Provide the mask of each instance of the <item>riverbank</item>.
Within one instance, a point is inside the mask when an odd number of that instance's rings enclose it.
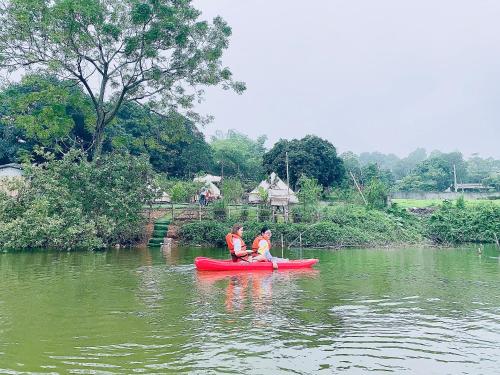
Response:
[[[349,206],[329,207],[320,221],[313,223],[277,223],[261,222],[254,220],[241,222],[245,229],[244,238],[248,245],[262,226],[267,225],[273,232],[273,243],[281,246],[282,239],[285,246],[325,248],[366,247],[421,245],[449,245],[465,243],[495,243],[500,236],[500,207],[493,204],[469,205],[462,202],[453,203],[445,202],[432,212],[412,213],[396,206],[384,211],[366,209],[362,206]],[[236,220],[230,221],[207,220],[187,223],[180,228],[179,235],[180,242],[187,245],[203,245],[223,247],[225,236]]]

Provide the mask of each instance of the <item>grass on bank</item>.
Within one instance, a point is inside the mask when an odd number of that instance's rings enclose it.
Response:
[[[434,207],[438,207],[443,204],[445,200],[441,199],[424,199],[420,200],[416,199],[392,199],[392,203],[397,203],[399,207],[404,208],[419,208]],[[466,204],[471,206],[475,206],[485,204],[492,204],[496,205],[500,207],[500,199],[495,200],[481,199],[476,199],[472,200],[465,200]],[[457,200],[450,201],[455,205]]]

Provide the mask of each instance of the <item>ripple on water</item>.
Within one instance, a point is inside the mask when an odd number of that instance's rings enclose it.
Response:
[[[421,250],[389,251],[359,251],[317,252],[323,257],[317,271],[303,274],[278,272],[260,274],[202,275],[194,271],[191,258],[184,256],[174,266],[153,252],[128,253],[84,254],[60,256],[23,267],[26,258],[14,267],[11,263],[1,263],[0,317],[0,358],[0,373],[21,374],[36,373],[113,374],[129,373],[208,374],[231,373],[258,374],[279,373],[302,374],[357,374],[370,372],[415,373],[465,373],[498,374],[500,353],[500,301],[498,295],[500,275],[497,262],[489,264],[490,259],[465,258],[462,252]],[[22,358],[28,358],[39,366],[28,369]],[[26,336],[34,339],[27,346],[23,340]]]
[[[336,315],[340,315],[348,328],[338,337],[332,340],[332,347],[326,350],[335,352],[335,356],[347,357],[349,363],[362,363],[364,357],[387,359],[400,364],[396,367],[401,371],[416,361],[429,361],[450,364],[479,364],[490,354],[498,351],[498,344],[500,337],[498,330],[500,316],[497,311],[477,310],[460,318],[429,314],[425,309],[419,306],[415,307],[411,305],[418,302],[419,296],[411,296],[392,301],[388,298],[382,300],[360,299],[357,304],[350,304],[334,306],[329,310]],[[426,299],[426,302],[440,302],[438,298]],[[387,306],[391,307],[390,311],[386,310]],[[397,369],[389,366],[393,370]]]

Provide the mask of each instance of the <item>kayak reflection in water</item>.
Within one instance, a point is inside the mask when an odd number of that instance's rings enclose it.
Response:
[[[288,295],[298,290],[296,284],[296,280],[306,278],[315,278],[319,275],[319,271],[311,268],[304,269],[284,270],[279,272],[265,271],[223,271],[219,272],[203,271],[196,272],[197,285],[200,298],[214,305],[220,304],[220,291],[225,288],[225,295],[224,304],[227,312],[242,311],[249,307],[253,309],[260,314],[256,314],[259,318],[268,317],[272,320],[272,316],[262,315],[261,312],[269,311],[273,309],[273,300],[275,292],[275,286],[280,284],[278,295]],[[240,325],[241,321],[239,317],[233,322]],[[261,321],[266,321],[267,318]]]
[[[253,257],[253,261],[266,262],[273,262],[273,268],[278,269],[278,263],[283,262],[287,262],[289,259],[275,257],[270,253],[271,245],[270,239],[272,235],[271,231],[268,227],[264,226],[261,230],[260,234],[255,238],[252,245]]]
[[[247,300],[247,293],[249,294],[251,288],[251,294],[252,296],[251,303],[256,310],[261,310],[266,307],[270,307],[270,301],[272,297],[272,273],[258,274],[260,273],[248,274],[243,274],[231,275],[226,291],[225,307],[228,312],[232,312],[233,310],[242,311]]]

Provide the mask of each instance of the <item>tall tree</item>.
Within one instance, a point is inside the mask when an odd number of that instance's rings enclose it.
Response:
[[[0,92],[0,131],[2,135],[0,143],[0,154],[9,155],[8,159],[15,161],[33,156],[32,152],[37,146],[46,148],[57,155],[65,152],[72,147],[84,147],[91,143],[92,136],[85,125],[88,121],[92,122],[93,114],[91,101],[82,91],[79,87],[50,76],[26,75],[19,83],[11,84]]]
[[[443,191],[452,185],[454,181],[453,170],[454,164],[456,169],[458,182],[466,180],[465,164],[461,152],[443,153],[434,151],[429,158],[418,164],[411,173],[403,178],[398,184],[398,189],[405,191]]]
[[[101,154],[105,131],[125,102],[136,102],[160,113],[179,108],[196,121],[203,121],[202,117],[192,111],[193,102],[203,97],[202,86],[220,85],[224,88],[242,92],[245,88],[243,83],[234,81],[230,70],[221,65],[222,52],[227,48],[231,29],[222,18],[216,17],[212,23],[199,20],[200,12],[191,5],[191,0],[176,1],[172,0],[1,0],[0,5],[0,68],[10,71],[23,70],[47,71],[65,79],[72,79],[84,88],[91,99],[95,115],[93,130],[92,154],[95,158]]]
[[[209,144],[205,140],[204,135],[198,130],[193,122],[178,113],[172,112],[165,116],[160,116],[134,103],[126,103],[118,113],[114,124],[107,129],[107,140],[104,145],[104,151],[122,149],[128,151],[135,155],[148,154],[155,170],[165,173],[172,177],[191,177],[198,172],[203,171],[207,172],[212,170],[213,166],[212,151]]]
[[[0,163],[17,162],[29,158],[35,158],[40,161],[40,154],[32,152],[39,147],[51,151],[58,159],[72,147],[84,149],[92,143],[92,134],[88,131],[93,121],[93,112],[90,98],[77,86],[68,81],[62,81],[50,76],[28,75],[19,82],[8,86],[0,92]],[[125,103],[118,112],[112,124],[106,129],[103,150],[109,152],[116,150],[125,151],[135,155],[147,154],[155,170],[177,177],[191,177],[195,172],[211,170],[213,165],[212,151],[202,134],[191,120],[173,111],[163,117],[135,103]]]
[[[471,158],[466,162],[467,176],[468,182],[481,182],[486,185],[491,185],[496,186],[497,190],[500,183],[500,160],[496,160],[492,158],[482,158],[477,154],[473,154]]]
[[[213,150],[214,160],[218,165],[221,170],[224,169],[224,175],[231,176],[238,176],[253,180],[258,180],[263,176],[262,159],[265,149],[264,144],[266,140],[266,136],[261,136],[254,140],[246,135],[230,129],[226,134],[218,132],[212,138],[210,144]]]
[[[423,148],[417,148],[406,157],[399,160],[392,169],[392,171],[397,179],[401,179],[411,173],[417,165],[427,159],[427,151]]]
[[[282,178],[286,177],[286,152],[288,152],[290,182],[292,186],[296,185],[300,176],[305,175],[317,179],[319,183],[325,187],[340,184],[344,176],[345,171],[342,159],[337,156],[336,148],[328,141],[316,136],[309,135],[299,140],[295,139],[290,141],[281,139],[264,155],[263,162],[265,170],[269,173],[274,171]]]

